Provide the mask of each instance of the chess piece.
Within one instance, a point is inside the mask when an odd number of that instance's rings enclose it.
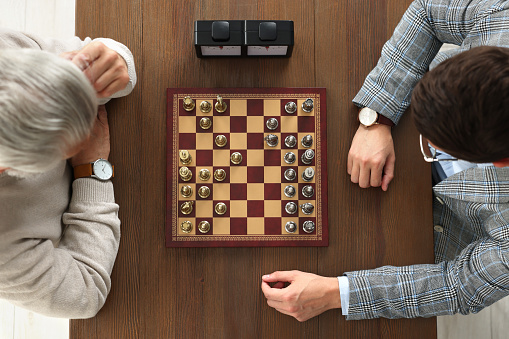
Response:
[[[198,190],[198,195],[203,199],[205,199],[209,197],[210,195],[210,188],[206,186],[201,186]]]
[[[289,198],[291,198],[295,196],[296,192],[295,187],[291,185],[289,185],[285,187],[284,192],[285,196]]]
[[[184,166],[179,169],[179,174],[182,180],[185,181],[190,181],[192,178],[192,174],[191,170],[187,167]]]
[[[285,207],[286,214],[287,213],[291,215],[296,213],[298,209],[297,204],[293,202],[288,202]]]
[[[211,111],[212,107],[211,103],[207,101],[202,101],[200,104],[200,108],[201,112],[205,113],[209,113]]]
[[[267,145],[271,147],[274,147],[278,145],[278,136],[277,136],[273,134],[269,134],[263,139],[266,140]]]
[[[187,96],[183,98],[183,106],[184,110],[188,111],[192,111],[195,107],[195,103],[193,99],[191,97]]]
[[[305,203],[301,205],[300,204],[301,209],[304,214],[308,215],[313,213],[314,207],[311,203]]]
[[[285,105],[285,111],[289,114],[294,114],[297,110],[297,106],[295,102],[291,101]]]
[[[313,140],[312,136],[308,134],[302,138],[301,143],[304,147],[308,148],[312,146],[313,142]]]
[[[198,226],[198,230],[202,233],[205,233],[209,232],[210,228],[210,223],[207,221],[201,221]]]
[[[309,98],[305,100],[302,105],[302,110],[307,113],[308,113],[312,112],[314,105],[313,99]]]
[[[313,150],[311,149],[307,149],[302,155],[301,159],[302,163],[306,164],[307,165],[311,164],[315,154]]]
[[[292,152],[287,152],[284,157],[284,161],[288,164],[292,164],[296,161],[296,157],[294,153]]]
[[[181,190],[181,194],[184,198],[188,198],[192,196],[193,192],[192,187],[188,185],[184,185],[186,186],[182,186]]]
[[[216,169],[214,173],[214,178],[218,181],[224,181],[226,177],[226,172],[222,169]]]
[[[315,229],[315,223],[312,221],[308,221],[310,220],[303,222],[303,228],[304,232],[308,233],[312,233]]]
[[[193,201],[185,201],[181,206],[181,210],[182,214],[187,215],[191,214],[193,210]]]
[[[200,126],[203,130],[207,130],[208,129],[212,126],[212,122],[211,122],[210,118],[206,117],[200,119]]]
[[[227,104],[225,103],[220,95],[217,96],[217,101],[215,105],[215,108],[218,113],[222,113],[226,111],[227,107]]]
[[[302,176],[303,180],[307,182],[312,181],[315,173],[312,167],[308,167],[303,171]]]
[[[290,148],[292,148],[296,146],[297,144],[297,140],[295,136],[293,135],[288,135],[285,139],[285,145]]]
[[[242,154],[239,152],[235,152],[231,154],[231,160],[232,164],[237,165],[241,163],[243,158],[242,159]]]
[[[291,181],[295,180],[296,177],[296,173],[294,169],[290,168],[289,168],[285,170],[284,174],[284,178],[289,181]]]
[[[209,170],[207,169],[201,169],[199,173],[199,177],[202,181],[206,181],[210,178],[210,174],[211,175]]]
[[[215,212],[219,215],[224,215],[226,213],[227,209],[227,208],[226,204],[220,202],[216,204],[215,208]]]
[[[267,120],[266,125],[269,130],[276,130],[278,126],[278,120],[274,118],[271,118]]]
[[[191,163],[192,159],[191,155],[190,154],[187,150],[181,150],[179,151],[179,155],[180,161],[181,161],[183,165],[187,165]]]
[[[189,221],[185,221],[181,223],[180,227],[182,231],[182,232],[186,233],[190,233],[191,232],[193,227],[191,222]]]
[[[285,227],[285,231],[288,233],[295,233],[297,229],[297,226],[295,222],[291,221],[290,221],[286,223]]]
[[[223,147],[227,144],[227,140],[226,136],[222,135],[217,135],[215,139],[215,142],[218,147]]]
[[[309,198],[313,197],[314,193],[314,189],[311,185],[307,185],[302,188],[302,194],[305,198]]]

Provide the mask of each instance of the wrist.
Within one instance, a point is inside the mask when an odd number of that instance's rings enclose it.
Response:
[[[326,293],[328,301],[328,309],[341,308],[341,302],[339,285],[338,280],[336,277],[328,277],[327,280],[327,291]]]

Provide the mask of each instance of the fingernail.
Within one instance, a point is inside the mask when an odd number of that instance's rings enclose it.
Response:
[[[270,275],[265,275],[261,278],[266,278],[264,279],[270,278]]]

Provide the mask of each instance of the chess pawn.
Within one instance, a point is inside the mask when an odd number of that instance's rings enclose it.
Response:
[[[202,101],[200,104],[200,110],[204,113],[209,113],[211,110],[212,109],[212,105],[207,101]]]
[[[284,161],[288,164],[292,164],[296,161],[296,157],[294,153],[292,152],[287,152],[284,157]]]
[[[271,147],[274,147],[278,145],[278,136],[277,136],[273,134],[269,134],[263,139],[266,140],[267,145]]]
[[[288,135],[285,139],[285,145],[290,148],[292,148],[296,146],[297,144],[297,140],[295,136],[293,135]]]
[[[182,186],[181,190],[181,194],[184,198],[188,198],[192,196],[193,191],[191,186],[187,185],[183,186]]]
[[[224,181],[226,177],[226,172],[222,169],[216,169],[214,173],[214,178],[218,181]]]
[[[191,170],[187,167],[184,166],[179,169],[179,174],[182,180],[185,181],[190,181],[192,178],[192,174]]]
[[[198,226],[198,230],[202,233],[205,233],[209,232],[210,228],[210,223],[207,221],[201,221]]]
[[[302,176],[303,180],[307,182],[312,181],[314,177],[314,171],[312,167],[308,167],[303,171]]]
[[[192,111],[195,107],[195,103],[193,99],[191,97],[187,96],[183,98],[183,106],[184,110],[188,111]]]
[[[302,188],[302,194],[305,198],[309,198],[313,197],[314,193],[314,189],[311,185],[307,185]]]
[[[242,161],[242,154],[239,152],[233,152],[231,156],[231,160],[232,164],[237,165],[241,163]]]
[[[212,126],[212,122],[211,122],[210,118],[206,117],[200,119],[200,127],[204,130],[208,130]]]
[[[313,139],[311,135],[307,134],[309,135],[304,136],[301,141],[302,146],[306,147],[307,148],[311,147],[313,143]]]
[[[191,214],[193,210],[193,201],[185,201],[181,206],[181,210],[182,214],[187,215]]]
[[[289,114],[294,114],[297,110],[297,106],[295,102],[291,101],[285,105],[285,111]]]
[[[191,155],[190,154],[187,150],[181,150],[179,151],[179,155],[180,161],[181,161],[183,165],[187,165],[191,163],[192,159]]]
[[[185,233],[189,233],[191,232],[193,227],[191,222],[189,221],[183,221],[180,226],[181,230]]]
[[[302,163],[306,164],[307,165],[311,164],[315,154],[313,150],[311,149],[307,149],[302,155],[301,159]]]
[[[224,215],[226,213],[227,209],[227,208],[226,204],[220,202],[216,204],[215,208],[215,212],[219,215]]]
[[[285,187],[284,192],[285,196],[289,198],[291,198],[295,196],[296,192],[295,187],[291,185],[289,185]]]
[[[312,221],[308,221],[310,220],[303,222],[303,228],[304,232],[308,233],[312,233],[315,229],[315,223]]]
[[[308,215],[313,213],[314,207],[311,203],[305,203],[301,205],[300,204],[301,209],[304,214]]]
[[[210,195],[210,188],[206,186],[201,186],[198,190],[198,196],[203,199],[205,199],[209,197]]]
[[[227,142],[227,139],[225,135],[217,135],[215,139],[215,142],[218,147],[222,147],[226,146]]]
[[[314,104],[313,99],[309,98],[305,100],[302,105],[302,110],[307,113],[309,113],[313,110]]]
[[[284,178],[289,181],[291,181],[295,180],[296,176],[296,173],[294,169],[290,168],[286,170],[285,170],[284,174]]]
[[[278,120],[274,118],[271,118],[267,120],[266,125],[269,130],[276,130],[278,126]]]
[[[227,107],[227,104],[225,103],[220,95],[217,96],[217,101],[215,105],[215,108],[218,113],[222,113],[226,111]]]
[[[202,181],[206,181],[210,178],[210,174],[211,175],[209,170],[207,169],[201,169],[199,173],[199,177]]]
[[[297,204],[293,202],[288,202],[285,207],[285,212],[291,215],[292,215],[296,213],[298,209]]]
[[[288,233],[295,233],[297,229],[297,226],[295,222],[291,221],[290,221],[286,223],[285,227],[285,231]]]

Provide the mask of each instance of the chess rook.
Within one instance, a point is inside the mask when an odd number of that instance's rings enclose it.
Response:
[[[193,192],[192,187],[188,185],[184,185],[186,186],[182,186],[180,193],[181,192],[182,197],[187,198],[191,197]]]
[[[292,164],[296,161],[296,157],[294,153],[292,152],[287,152],[284,157],[284,161],[288,164]]]
[[[309,167],[303,171],[302,176],[303,180],[307,182],[312,181],[314,177],[314,173],[315,175],[313,168]]]
[[[285,179],[289,181],[291,181],[295,180],[297,175],[294,169],[290,168],[286,170],[285,169],[284,175]]]
[[[187,167],[184,166],[179,169],[179,174],[182,180],[185,181],[190,181],[192,178],[192,174],[191,170]]]
[[[195,103],[193,99],[191,97],[187,96],[183,98],[183,106],[184,110],[188,111],[192,111],[195,107]]]
[[[189,221],[183,221],[180,226],[182,232],[186,233],[190,233],[192,230],[193,226],[191,222]]]
[[[263,139],[266,140],[267,145],[271,147],[274,147],[278,145],[278,136],[277,136],[273,134],[269,134]]]
[[[232,152],[230,159],[232,164],[237,165],[239,165],[242,161],[242,154],[239,152],[234,152],[233,154]]]
[[[308,221],[310,220],[303,222],[303,228],[304,232],[308,233],[312,233],[315,229],[315,223],[312,221]]]
[[[285,107],[285,111],[289,114],[294,114],[297,110],[297,106],[295,102],[291,101],[287,103],[286,103]]]
[[[217,135],[215,139],[215,142],[218,147],[222,147],[226,146],[227,142],[227,140],[226,136],[222,135]]]
[[[301,159],[302,163],[306,164],[307,165],[311,164],[314,158],[315,153],[314,152],[312,149],[307,149],[302,155]]]
[[[305,203],[301,205],[300,204],[301,209],[304,214],[308,215],[313,213],[314,207],[311,203]]]
[[[295,136],[294,135],[290,135],[285,138],[285,145],[290,148],[292,148],[296,146],[297,144],[297,140]]]
[[[210,118],[206,117],[200,119],[200,127],[204,130],[208,130],[212,126],[212,122],[211,122]]]
[[[207,169],[201,169],[199,173],[199,177],[202,181],[206,181],[210,178],[210,174],[211,175],[209,170]]]
[[[215,108],[218,113],[222,113],[226,111],[227,107],[227,104],[225,103],[220,95],[217,96],[217,101],[215,105]]]
[[[285,187],[284,192],[285,196],[291,198],[295,196],[296,192],[295,186],[289,185]]]
[[[314,189],[311,185],[307,185],[302,188],[302,194],[305,198],[309,198],[313,197],[314,193]]]
[[[313,112],[312,111],[314,107],[314,104],[313,99],[309,98],[305,100],[302,105],[302,110],[307,113]]]
[[[313,139],[311,135],[307,134],[309,135],[304,136],[301,141],[302,146],[306,147],[307,148],[311,147],[313,143]]]
[[[205,186],[201,186],[198,190],[198,195],[200,198],[205,199],[209,197],[210,195],[210,191],[209,187]]]
[[[226,173],[225,170],[221,169],[216,169],[214,173],[214,178],[218,181],[224,181],[226,177]]]
[[[191,201],[185,201],[181,206],[181,210],[182,214],[187,215],[191,214],[193,210],[193,202]]]
[[[210,228],[210,223],[207,221],[201,221],[198,226],[198,230],[202,233],[205,233],[209,232]]]
[[[266,123],[266,125],[269,130],[276,130],[279,124],[277,119],[273,118],[269,118]]]
[[[296,213],[298,209],[297,204],[293,202],[288,202],[285,206],[285,210],[288,214],[292,215]]]
[[[206,101],[202,101],[200,104],[200,108],[201,112],[205,113],[209,113],[212,109],[212,106],[210,102]]]
[[[223,215],[225,214],[227,210],[227,205],[221,202],[219,203],[217,203],[215,207],[215,212],[219,215]]]
[[[295,222],[291,221],[290,221],[286,223],[285,227],[285,231],[289,233],[295,233],[297,229],[297,226]]]

